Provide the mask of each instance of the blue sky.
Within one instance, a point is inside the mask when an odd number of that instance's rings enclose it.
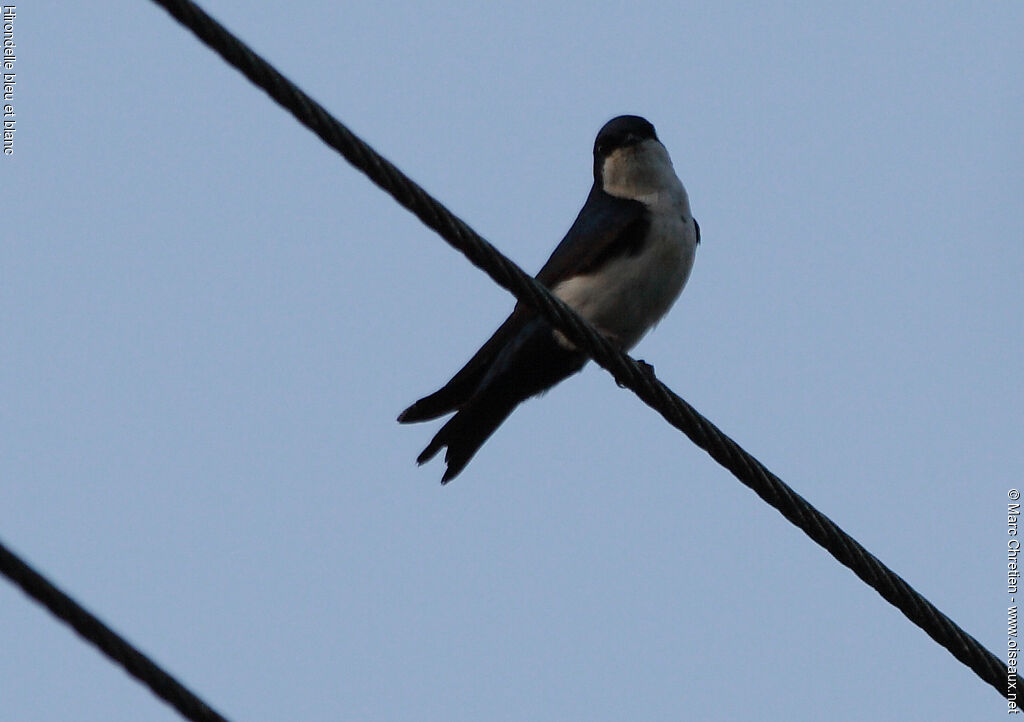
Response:
[[[965,720],[1005,716],[1001,697],[597,367],[518,409],[451,486],[440,487],[441,463],[413,464],[437,425],[398,426],[399,410],[445,381],[506,316],[514,301],[156,7],[140,1],[103,5],[19,4],[15,155],[0,158],[2,312],[0,537],[233,720],[835,719]],[[591,184],[591,146],[598,127],[620,112],[649,117],[672,155],[704,234],[693,273],[676,308],[635,350],[661,378],[992,650],[1005,657],[1006,492],[1022,485],[1024,242],[1020,3],[696,4],[293,4],[215,1],[203,6],[524,268],[535,272],[573,220]],[[8,584],[0,588],[0,700],[6,720],[173,720],[178,716]]]

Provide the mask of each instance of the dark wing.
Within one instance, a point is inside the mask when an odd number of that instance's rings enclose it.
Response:
[[[515,337],[511,338],[495,359],[474,393],[438,432],[416,460],[421,465],[446,446],[445,460],[447,467],[441,481],[446,484],[460,472],[483,444],[522,401],[546,390],[582,368],[588,358],[582,352],[565,348],[554,336],[549,325],[541,318],[535,316]]]
[[[645,207],[639,202],[612,197],[595,186],[571,228],[535,278],[550,289],[562,279],[592,271],[613,258],[639,253],[643,246],[649,222]],[[534,309],[517,304],[513,312],[492,336],[448,383],[436,392],[419,400],[400,414],[397,421],[407,423],[433,419],[459,409],[473,397],[495,360],[509,342],[517,336],[535,316]]]
[[[584,275],[595,270],[608,261],[621,256],[634,255],[642,250],[649,226],[649,219],[645,206],[638,201],[617,198],[609,195],[595,186],[572,226],[535,278],[550,289],[563,279],[577,275]]]
[[[532,309],[517,306],[513,312],[492,336],[445,386],[432,394],[419,400],[400,414],[397,420],[402,423],[409,423],[430,420],[454,411],[461,407],[474,393],[495,359],[511,339],[516,337],[533,315]]]

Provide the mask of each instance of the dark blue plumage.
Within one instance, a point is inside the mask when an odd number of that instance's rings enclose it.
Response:
[[[696,233],[685,194],[650,123],[636,116],[621,116],[605,124],[594,143],[594,185],[578,217],[535,278],[568,303],[626,347],[634,343],[674,300],[689,273]],[[445,446],[447,467],[442,479],[445,483],[457,475],[486,440],[521,401],[542,392],[581,369],[587,359],[531,309],[518,303],[514,311],[472,358],[443,388],[411,405],[397,419],[404,423],[424,421],[456,411],[416,460],[422,465]]]

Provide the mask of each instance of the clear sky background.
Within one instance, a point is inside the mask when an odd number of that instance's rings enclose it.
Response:
[[[1005,700],[596,366],[517,411],[450,487],[439,486],[442,463],[413,464],[438,425],[398,426],[396,413],[449,378],[510,311],[513,300],[150,2],[17,4],[16,154],[0,158],[1,322],[0,537],[233,720],[976,720],[1005,718]],[[635,351],[660,377],[992,650],[1006,658],[1006,492],[1023,485],[1024,191],[1024,3],[693,3],[294,3],[206,0],[204,7],[527,270],[536,272],[573,220],[591,185],[591,143],[601,124],[621,112],[648,116],[672,155],[704,234],[693,273],[679,304]],[[179,717],[11,585],[0,584],[0,718],[6,720],[173,720]]]

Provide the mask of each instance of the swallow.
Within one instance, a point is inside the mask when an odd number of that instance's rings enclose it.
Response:
[[[642,117],[624,114],[607,122],[598,133],[593,148],[593,186],[574,223],[535,278],[625,352],[631,349],[665,314],[679,296],[691,272],[701,231],[692,216],[687,194],[653,125]],[[399,423],[424,422],[455,412],[416,459],[421,466],[446,447],[443,484],[456,477],[488,438],[522,401],[544,392],[582,369],[589,357],[529,307],[519,302],[509,317],[465,365],[441,389],[415,402],[398,416]]]

